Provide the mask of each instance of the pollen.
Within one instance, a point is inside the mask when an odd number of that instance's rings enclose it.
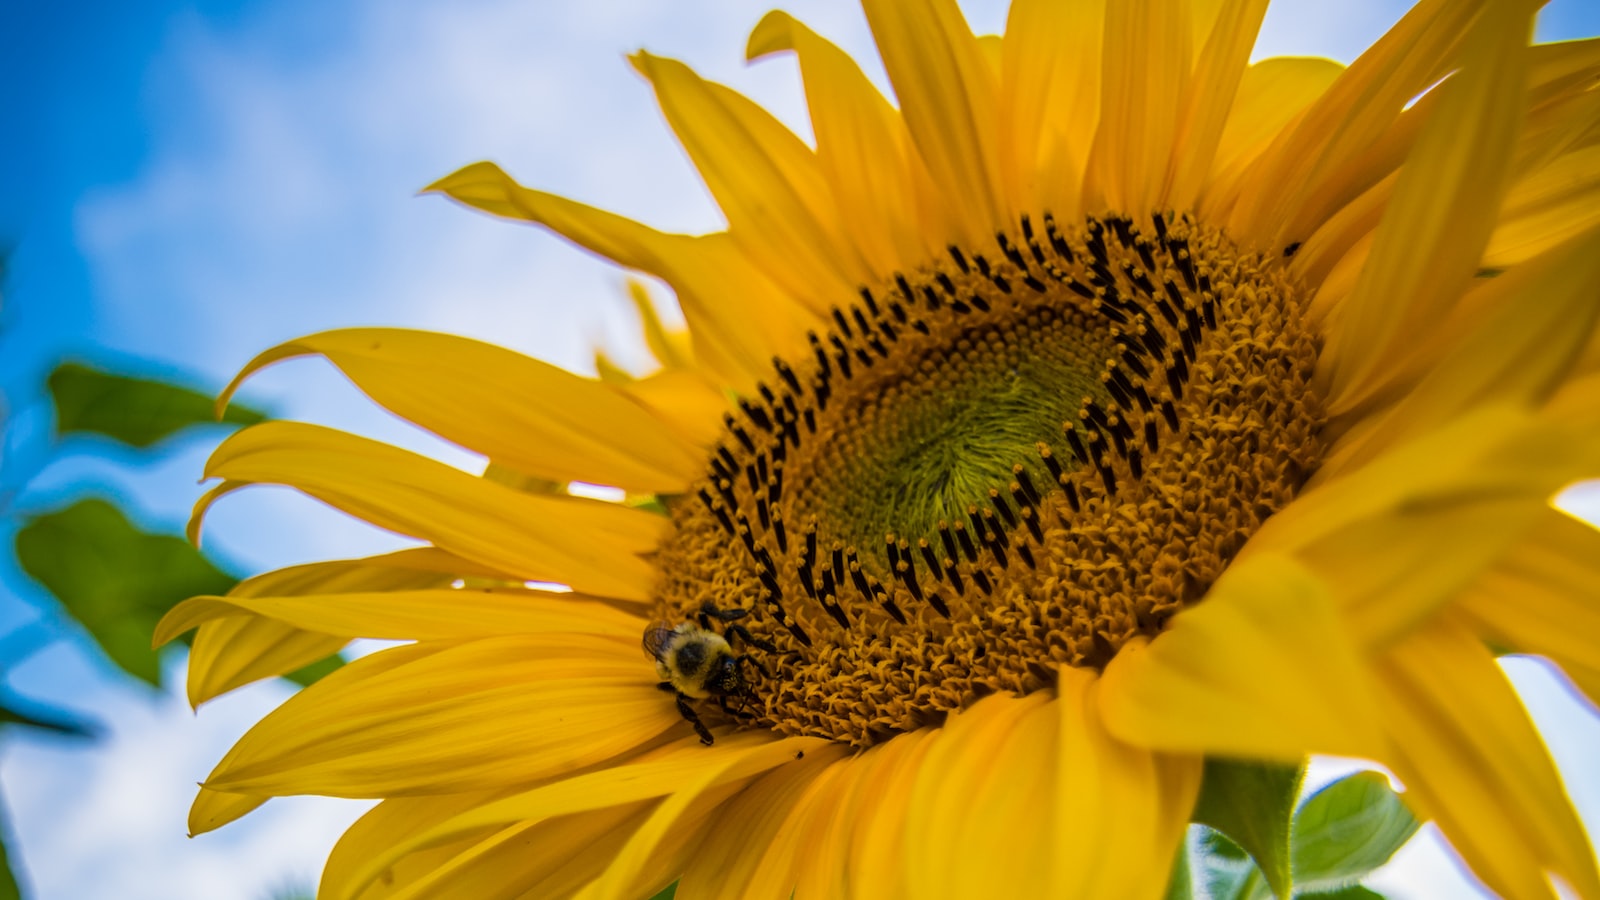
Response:
[[[687,621],[705,603],[747,609],[750,634],[772,642],[746,725],[864,745],[932,724],[992,692],[1028,693],[1051,687],[1059,664],[1100,669],[1132,638],[1157,635],[1174,613],[1197,602],[1261,523],[1287,503],[1320,462],[1322,410],[1310,382],[1318,349],[1295,287],[1276,256],[1243,253],[1221,233],[1181,217],[1103,217],[1064,227],[1047,215],[1037,222],[1025,217],[986,248],[952,247],[937,261],[862,289],[857,303],[834,309],[827,328],[809,334],[810,354],[773,361],[773,375],[736,403],[699,485],[670,503],[675,530],[659,551],[658,611],[667,621]]]

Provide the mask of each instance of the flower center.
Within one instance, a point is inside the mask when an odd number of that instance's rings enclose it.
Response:
[[[1198,601],[1260,523],[1286,504],[1320,460],[1321,408],[1310,384],[1317,348],[1291,285],[1275,260],[1241,253],[1220,233],[1187,220],[1102,218],[1065,232],[1047,215],[1040,229],[1024,216],[1016,233],[997,235],[997,255],[950,247],[950,257],[862,292],[859,304],[833,311],[831,331],[811,335],[811,357],[774,361],[775,378],[738,403],[701,484],[671,503],[675,531],[660,549],[658,603],[667,622],[691,621],[705,606],[750,611],[740,622],[777,652],[746,647],[771,673],[755,677],[749,707],[755,723],[785,734],[812,734],[863,746],[931,723],[991,692],[1027,693],[1051,686],[1057,664],[1102,668],[1132,637],[1156,635],[1173,613]]]

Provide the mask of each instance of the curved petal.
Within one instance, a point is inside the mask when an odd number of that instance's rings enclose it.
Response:
[[[358,660],[296,694],[245,734],[206,780],[205,787],[236,793],[384,797],[482,790],[532,781],[608,759],[642,746],[683,723],[669,697],[657,690],[653,668],[639,653],[636,640],[563,633],[482,639],[454,645],[407,645]]]
[[[1080,196],[1086,163],[1100,113],[1101,48],[1106,6],[1103,0],[1017,0],[1010,5],[1002,53],[1000,149],[1012,213],[1050,213],[1064,222],[1081,216]]]
[[[211,699],[255,681],[291,672],[330,656],[347,644],[346,638],[300,629],[269,619],[238,617],[200,624],[190,648],[186,686],[189,702],[195,708]],[[495,576],[459,558],[431,547],[410,549],[363,559],[325,562],[289,567],[243,580],[228,593],[231,598],[276,595],[312,595],[325,592],[410,590],[445,586],[457,577],[469,575]]]
[[[420,538],[451,552],[524,579],[565,583],[578,590],[627,599],[644,599],[654,578],[653,569],[638,555],[653,550],[667,527],[667,519],[614,504],[575,498],[529,494],[473,476],[433,460],[368,439],[305,423],[269,422],[243,430],[222,443],[207,464],[206,477],[226,479],[224,485],[198,501],[191,523],[192,537],[207,508],[221,493],[246,483],[284,484],[382,528]]]
[[[1498,223],[1489,240],[1482,263],[1485,268],[1500,269],[1514,267],[1600,225],[1600,146],[1587,146],[1561,156],[1512,186],[1500,211]],[[1590,121],[1600,118],[1600,92],[1595,92],[1589,117]]]
[[[900,116],[847,54],[786,13],[774,10],[766,15],[750,34],[746,58],[753,60],[779,51],[794,51],[799,62],[816,142],[817,161],[838,207],[841,232],[867,261],[871,269],[862,280],[870,282],[922,264],[941,244],[928,244],[923,232],[937,242],[950,230],[942,221],[923,223],[918,216],[917,180],[926,178]]]
[[[653,85],[661,111],[727,218],[731,237],[759,269],[768,273],[796,299],[822,313],[840,298],[848,298],[869,273],[850,245],[839,240],[836,209],[815,155],[803,142],[761,107],[726,87],[704,81],[684,64],[641,51],[632,58],[636,67]]]
[[[909,3],[898,0],[863,0],[864,10],[899,102],[908,131],[938,190],[946,197],[956,215],[952,225],[964,231],[947,236],[971,246],[988,245],[997,229],[1007,226],[995,128],[999,120],[995,75],[954,0],[923,0]]]
[[[1581,896],[1600,896],[1593,851],[1535,728],[1493,657],[1468,631],[1442,621],[1420,631],[1392,649],[1374,666],[1382,723],[1391,736],[1389,753],[1374,757],[1394,771],[1408,789],[1406,799],[1423,814],[1437,820],[1448,839],[1489,887],[1506,897],[1553,897],[1554,892],[1544,878],[1546,872],[1558,875]]]
[[[1142,747],[1123,743],[1111,734],[1103,717],[1115,700],[1106,693],[1106,684],[1086,671],[1064,667],[1060,669],[1057,700],[1053,705],[1059,720],[1052,889],[1045,897],[1166,897],[1171,861],[1182,843],[1199,791],[1204,760],[1198,755],[1153,753]]]
[[[700,449],[683,439],[621,391],[503,348],[458,336],[392,328],[358,328],[324,332],[296,339],[265,351],[249,362],[218,398],[222,407],[242,381],[268,365],[301,356],[320,355],[329,360],[380,406],[448,440],[526,474],[562,482],[577,481],[613,485],[638,492],[681,492],[698,474],[704,460]]]
[[[1183,0],[1118,0],[1107,5],[1099,127],[1089,155],[1084,190],[1084,206],[1092,215],[1104,209],[1140,217],[1157,210],[1167,180],[1182,99],[1192,64],[1192,29],[1189,4]]]
[[[442,192],[461,203],[501,216],[542,225],[585,248],[623,266],[657,276],[673,288],[688,323],[697,357],[707,368],[735,384],[747,385],[766,375],[772,355],[803,347],[804,330],[818,321],[749,260],[723,233],[696,237],[664,233],[624,218],[551,194],[522,187],[493,163],[481,162],[466,167],[430,185],[425,191]]]
[[[1389,360],[1421,323],[1437,319],[1460,296],[1475,273],[1493,227],[1508,179],[1517,126],[1525,110],[1527,52],[1533,8],[1516,0],[1494,0],[1466,36],[1461,70],[1439,88],[1440,98],[1396,182],[1394,198],[1386,207],[1372,252],[1318,361],[1318,380],[1325,387],[1329,413],[1336,415],[1353,410],[1379,388]]]
[[[1509,652],[1539,654],[1555,662],[1596,705],[1600,705],[1600,583],[1600,532],[1594,525],[1549,508],[1521,542],[1510,550],[1452,605],[1449,614],[1494,645]]]
[[[1319,97],[1323,95],[1344,70],[1342,65],[1327,59],[1279,57],[1266,59],[1249,66],[1243,73],[1213,158],[1211,172],[1201,190],[1198,206],[1203,220],[1225,221],[1241,190],[1241,184],[1256,173],[1253,165],[1277,136],[1288,130],[1293,122]]]
[[[449,588],[430,590],[247,597],[199,596],[178,603],[156,628],[156,640],[162,643],[204,623],[244,616],[273,619],[299,629],[347,638],[362,637],[383,640],[448,640],[509,634],[553,632],[633,637],[643,633],[647,620],[602,603],[586,602],[581,598],[528,591],[499,591]]]
[[[1216,22],[1197,56],[1194,71],[1187,84],[1182,101],[1168,171],[1168,180],[1162,207],[1177,210],[1192,210],[1203,188],[1221,143],[1221,139],[1267,7],[1267,0],[1227,0],[1221,5]]]
[[[1012,897],[1052,896],[1048,889],[1055,809],[1040,800],[1055,794],[1058,717],[1047,695],[1038,693],[1022,698],[999,696],[987,698],[951,718],[933,739],[910,794],[905,830],[905,896],[923,898],[991,896]]]
[[[1286,559],[1260,556],[1231,566],[1199,605],[1175,615],[1170,628],[1143,648],[1125,647],[1107,668],[1101,684],[1102,713],[1109,733],[1132,744],[1178,753],[1296,761],[1311,753],[1370,757],[1384,748],[1382,736],[1371,728],[1374,713],[1357,645],[1351,640],[1325,587],[1302,567]]]

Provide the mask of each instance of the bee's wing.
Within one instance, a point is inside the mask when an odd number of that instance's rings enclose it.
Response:
[[[646,654],[651,658],[658,661],[662,661],[667,647],[675,636],[675,630],[665,622],[657,622],[651,624],[644,632],[642,646]]]

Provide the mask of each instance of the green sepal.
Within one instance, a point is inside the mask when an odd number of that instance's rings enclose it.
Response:
[[[15,534],[15,552],[21,569],[47,589],[89,633],[107,656],[123,670],[153,685],[160,685],[160,659],[149,643],[156,624],[170,607],[189,596],[226,593],[237,580],[217,567],[188,542],[176,536],[146,532],[130,522],[121,510],[103,499],[86,499],[60,510],[34,518]]]
[[[76,363],[63,363],[48,376],[47,385],[56,409],[56,427],[58,435],[89,434],[101,435],[137,448],[147,448],[189,427],[217,424],[213,397],[199,391],[166,382],[111,373]],[[241,427],[264,420],[264,413],[236,404],[229,406],[220,422]]]
[[[1291,825],[1305,767],[1219,759],[1207,759],[1201,792],[1194,813],[1194,821],[1212,828],[1227,836],[1253,859],[1274,894],[1279,897],[1292,897],[1294,881],[1290,847]]]

